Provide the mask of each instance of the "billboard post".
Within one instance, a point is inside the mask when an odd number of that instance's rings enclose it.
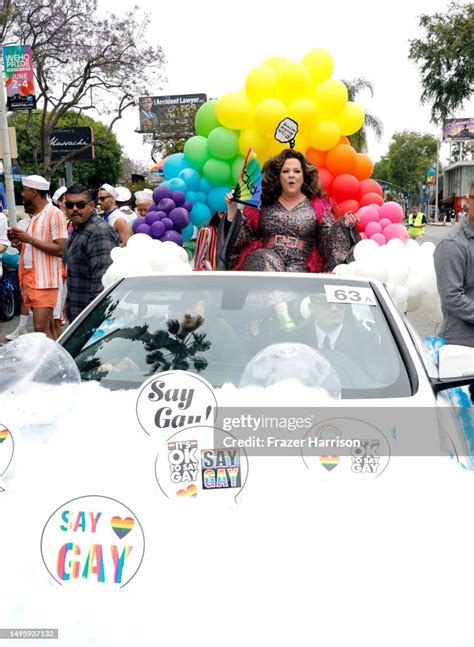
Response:
[[[9,136],[6,103],[6,97],[4,81],[3,56],[2,54],[0,64],[1,77],[0,82],[0,123],[1,137],[3,152],[3,163],[5,187],[8,211],[9,211],[8,221],[10,226],[14,226],[17,224],[16,209],[13,180]]]

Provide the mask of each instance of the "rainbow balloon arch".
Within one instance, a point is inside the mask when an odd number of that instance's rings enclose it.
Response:
[[[359,214],[358,228],[362,238],[372,239],[379,245],[384,245],[392,239],[408,240],[407,230],[400,224],[404,214],[401,206],[394,202],[384,203],[382,187],[372,178],[373,165],[369,157],[356,151],[347,137],[356,133],[364,124],[365,115],[361,107],[348,99],[348,89],[342,81],[331,78],[334,66],[332,55],[325,49],[313,49],[297,63],[282,57],[271,57],[250,71],[242,89],[206,103],[197,112],[195,120],[196,135],[186,141],[183,153],[171,155],[163,163],[164,182],[159,186],[169,189],[169,198],[173,192],[180,192],[179,201],[188,209],[189,221],[185,226],[184,213],[178,230],[183,241],[189,240],[194,228],[206,225],[214,212],[226,210],[224,196],[238,181],[246,153],[250,147],[254,149],[260,164],[289,146],[275,139],[275,132],[281,122],[288,118],[298,123],[298,131],[292,144],[317,166],[322,187],[333,201],[336,219],[350,210]],[[170,210],[180,206],[168,203]],[[156,214],[157,204],[149,208]],[[155,226],[157,232],[163,228]]]

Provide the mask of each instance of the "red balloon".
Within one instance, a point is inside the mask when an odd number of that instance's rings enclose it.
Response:
[[[338,204],[339,203],[351,199],[357,199],[359,192],[359,181],[352,174],[341,174],[334,178],[332,183],[330,192]]]
[[[334,178],[333,174],[325,168],[319,168],[319,178],[322,189],[329,194]]]
[[[368,193],[375,193],[382,197],[383,197],[383,190],[379,183],[372,179],[368,179],[360,181],[360,195],[362,196]]]
[[[351,212],[356,213],[358,212],[360,206],[358,201],[356,200],[350,199],[339,203],[338,206],[341,211],[343,215],[349,211],[353,211]]]
[[[362,196],[360,200],[360,205],[362,206],[373,205],[382,205],[383,203],[383,198],[379,195],[376,193],[367,193]]]

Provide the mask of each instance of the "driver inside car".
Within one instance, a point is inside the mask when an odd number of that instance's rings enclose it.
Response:
[[[303,323],[297,329],[298,341],[308,344],[319,351],[333,364],[335,369],[340,373],[341,382],[345,382],[343,373],[350,373],[353,382],[356,373],[352,370],[355,364],[367,377],[379,381],[384,371],[380,361],[381,355],[381,348],[378,336],[372,333],[355,317],[350,304],[333,303],[328,301],[325,294],[311,294],[309,298],[308,307],[309,315]]]

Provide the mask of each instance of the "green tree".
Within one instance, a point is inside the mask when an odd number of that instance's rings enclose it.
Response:
[[[114,134],[109,132],[108,126],[87,116],[70,111],[58,123],[58,127],[66,127],[77,126],[90,127],[94,130],[95,153],[95,159],[91,161],[81,161],[73,162],[73,173],[74,181],[84,184],[92,189],[96,189],[105,182],[116,185],[121,175],[121,161],[122,149]],[[39,140],[41,129],[40,118],[28,116],[23,112],[15,114],[10,121],[10,125],[15,126],[17,131],[18,155],[18,162],[24,173],[31,174],[39,172],[33,154],[35,141]],[[56,167],[51,179],[54,186],[58,186],[60,179],[65,177],[64,163],[60,162]],[[33,122],[27,127],[28,120]]]
[[[4,0],[0,7],[0,35],[2,42],[30,45],[33,52],[38,108],[35,119],[39,120],[39,135],[34,137],[33,154],[36,169],[49,178],[53,177],[60,162],[52,162],[50,139],[53,129],[58,127],[68,112],[82,113],[95,110],[103,118],[107,115],[111,118],[108,128],[109,133],[126,109],[135,106],[136,95],[144,94],[161,82],[164,57],[161,47],[148,45],[146,35],[147,15],[140,25],[138,19],[138,7],[130,7],[120,18],[110,12],[106,20],[97,13],[97,0]],[[28,125],[32,141],[35,128],[31,118]]]
[[[425,14],[420,16],[419,25],[424,31],[423,37],[409,41],[409,58],[416,62],[420,69],[423,91],[421,98],[421,103],[432,103],[431,120],[435,123],[439,123],[461,108],[464,102],[471,97],[474,78],[474,3],[462,4],[456,1],[450,4],[446,13],[437,13],[431,16]]]
[[[388,153],[375,165],[373,176],[379,180],[388,182],[413,196],[418,196],[421,185],[426,184],[426,170],[436,164],[437,144],[436,138],[428,134],[421,134],[410,130],[393,134]]]
[[[352,146],[359,152],[366,153],[368,149],[367,144],[367,134],[369,130],[373,132],[379,142],[383,133],[383,125],[381,120],[368,111],[365,111],[365,118],[363,127],[360,130],[349,137]],[[352,80],[343,80],[348,90],[348,99],[353,102],[357,100],[358,95],[365,90],[369,90],[372,98],[373,94],[373,86],[371,82],[364,78],[360,77]]]

